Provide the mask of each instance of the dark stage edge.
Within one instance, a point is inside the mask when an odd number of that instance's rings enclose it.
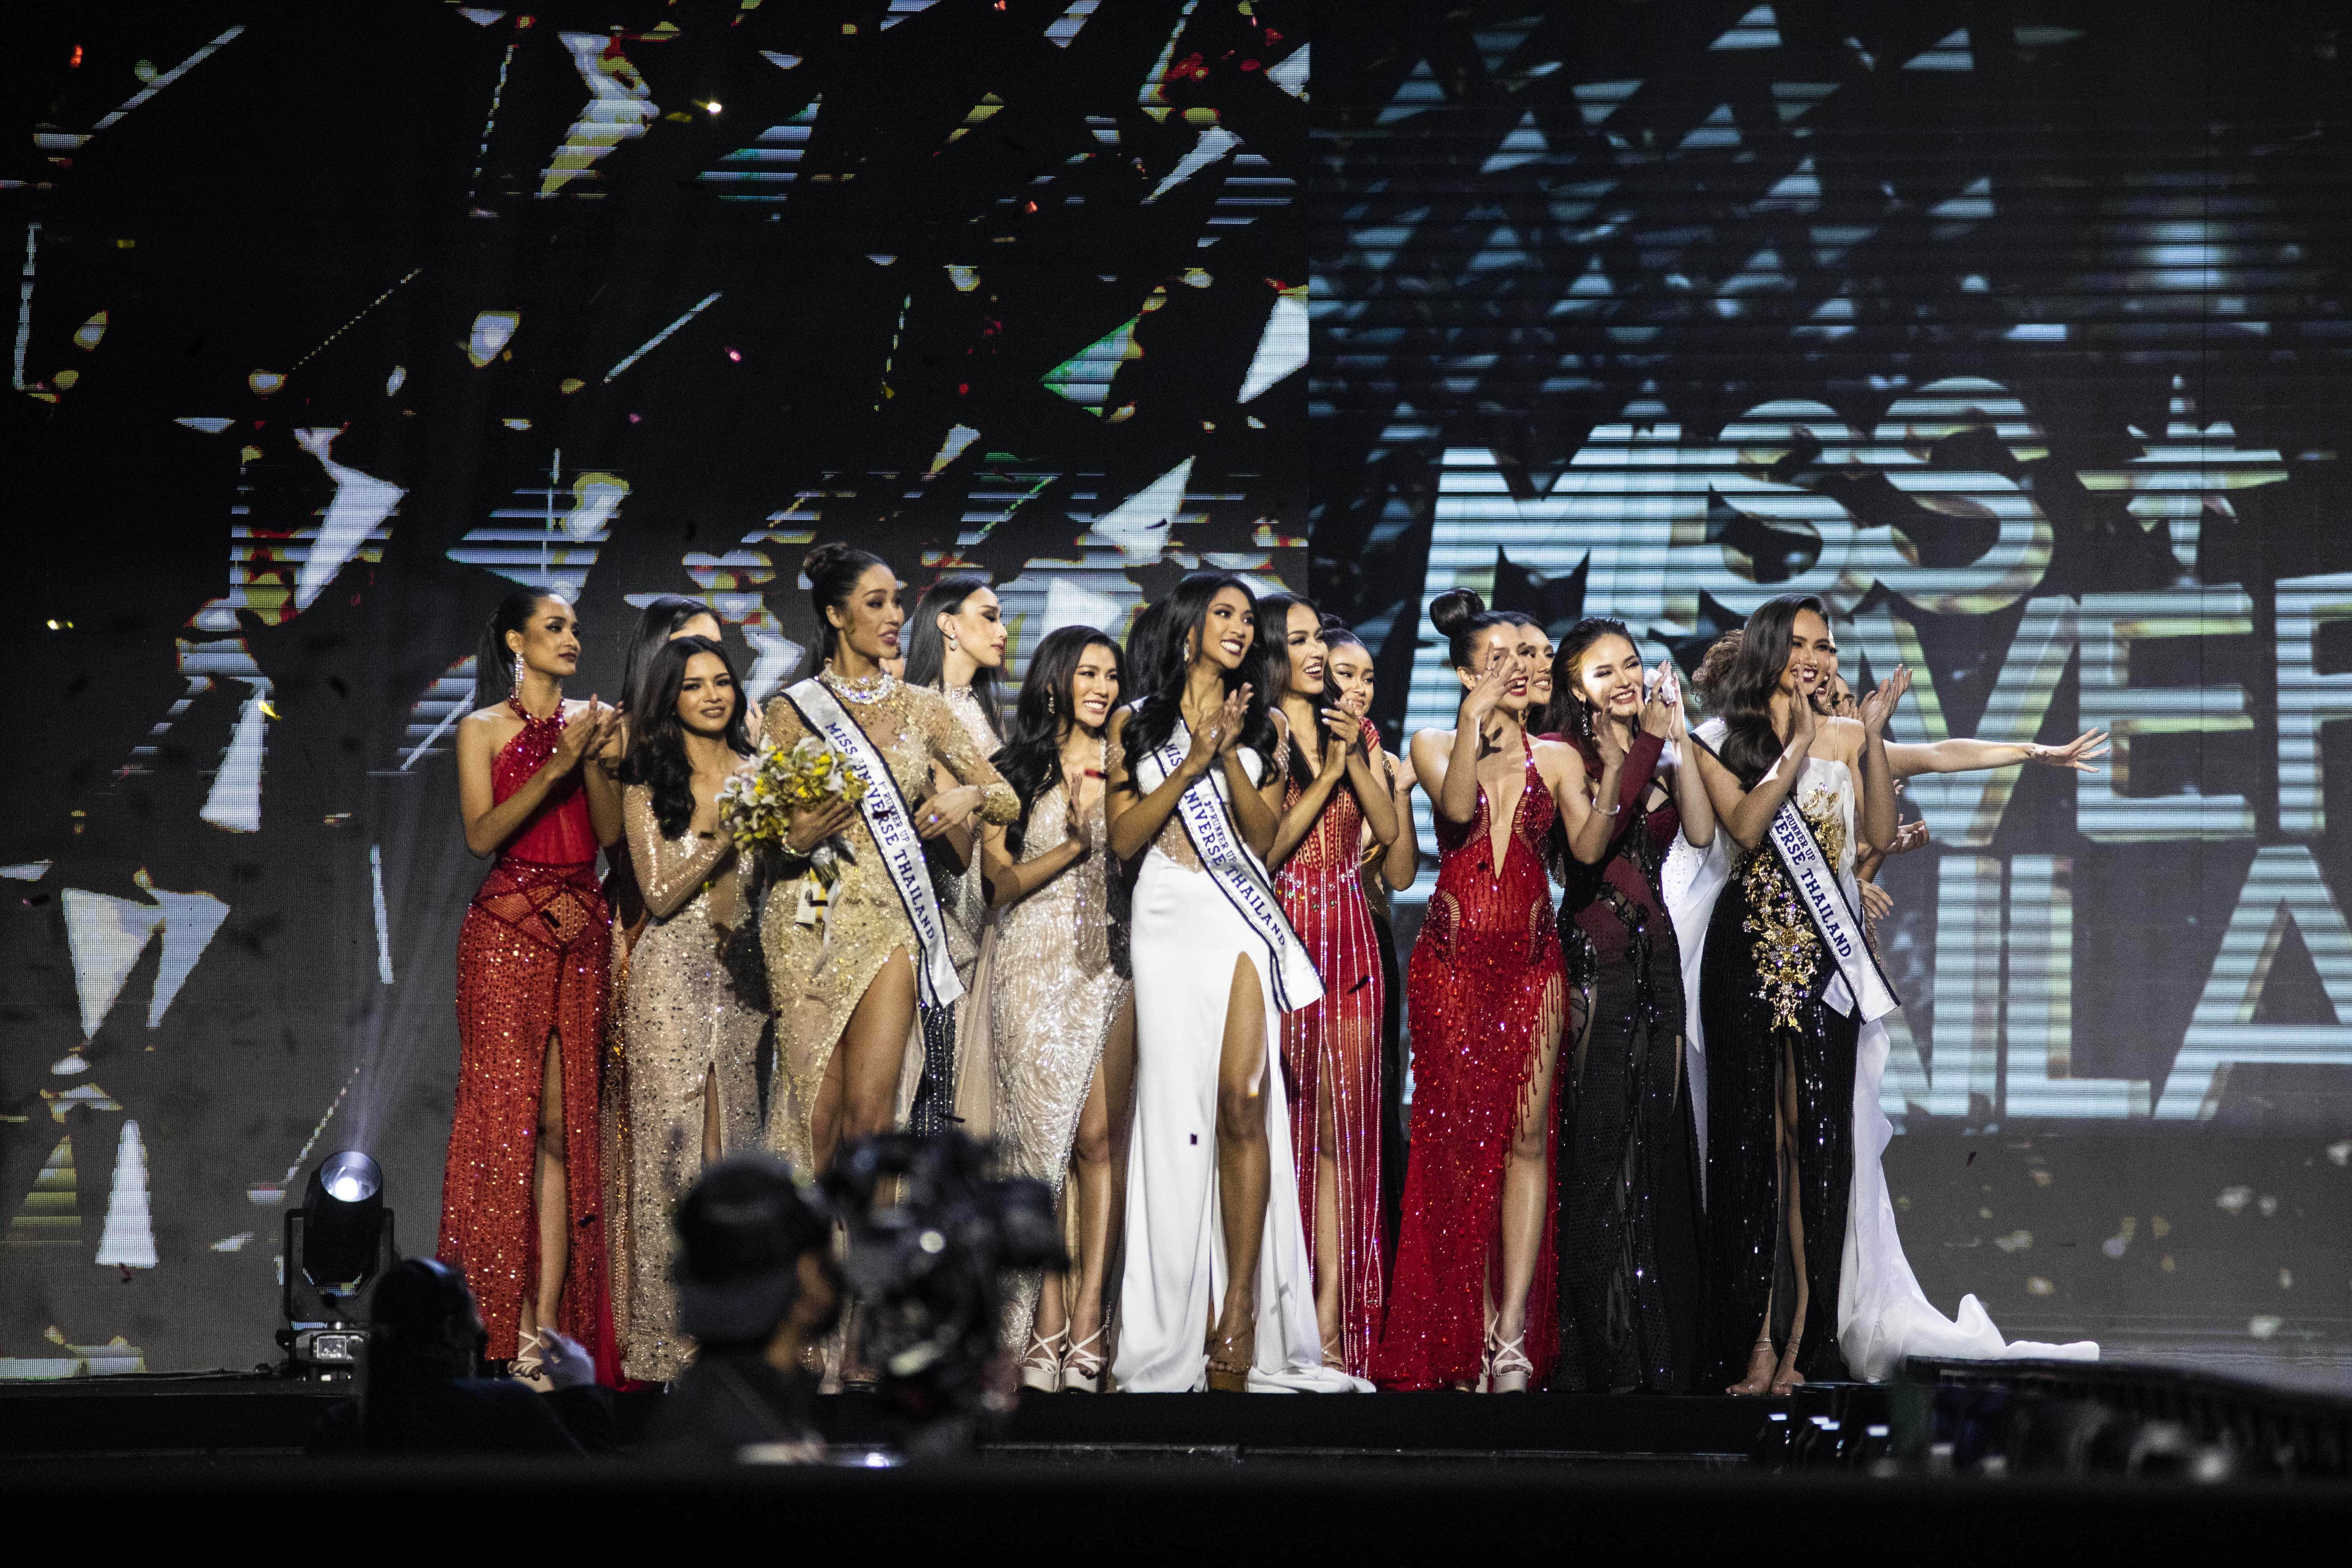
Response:
[[[1751,1399],[1559,1394],[1489,1397],[1454,1394],[1341,1395],[1040,1395],[1027,1394],[990,1447],[992,1460],[1105,1458],[1422,1458],[1666,1459],[1717,1465],[1745,1461],[1776,1402]],[[44,1457],[261,1455],[299,1453],[322,1409],[346,1393],[267,1377],[114,1377],[69,1383],[0,1384],[0,1454],[24,1461]],[[820,1424],[836,1447],[890,1447],[889,1432],[869,1397],[845,1395],[820,1400]],[[660,1395],[646,1393],[620,1395],[625,1431],[640,1427]]]

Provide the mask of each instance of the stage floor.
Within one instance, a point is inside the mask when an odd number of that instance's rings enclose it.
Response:
[[[1485,1461],[1616,1461],[1724,1466],[1745,1462],[1770,1413],[1786,1404],[1758,1399],[1540,1394],[1519,1398],[1484,1398],[1465,1394],[1084,1396],[1028,1394],[987,1450],[992,1458],[1071,1462],[1190,1458],[1233,1463],[1259,1459],[1465,1458]],[[132,1375],[56,1383],[0,1384],[0,1452],[16,1460],[47,1457],[282,1455],[300,1452],[322,1410],[350,1391],[265,1376]],[[819,1424],[844,1454],[888,1448],[891,1436],[870,1397],[843,1394],[820,1400]],[[660,1395],[638,1392],[620,1396],[625,1432],[640,1427]]]

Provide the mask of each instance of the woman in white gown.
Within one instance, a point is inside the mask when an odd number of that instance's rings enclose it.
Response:
[[[1321,988],[1259,858],[1275,833],[1281,784],[1265,765],[1280,741],[1266,710],[1254,597],[1243,580],[1223,573],[1190,574],[1169,596],[1161,668],[1139,675],[1150,697],[1113,716],[1108,758],[1109,846],[1123,861],[1143,857],[1132,899],[1131,952],[1138,1032],[1135,1102],[1127,1194],[1127,1248],[1113,1379],[1126,1392],[1370,1391],[1370,1384],[1322,1365],[1307,1247],[1300,1219],[1284,1086],[1268,1047],[1278,1013],[1312,1004]]]
[[[1927,1298],[1903,1251],[1880,1160],[1894,1131],[1879,1102],[1889,1040],[1883,1022],[1861,1023],[1853,1062],[1849,1176],[1835,1269],[1835,1344],[1852,1373],[1878,1382],[1891,1376],[1908,1354],[1974,1358],[2096,1358],[2096,1343],[2005,1342],[1975,1296],[1963,1297],[1957,1320],[1945,1317]],[[1701,979],[1711,918],[1733,869],[1729,835],[1720,835],[1706,851],[1677,843],[1662,875],[1675,929],[1681,934],[1688,1025],[1689,1077],[1699,1138],[1708,1137],[1709,1047],[1702,1022]],[[1953,740],[1931,745],[1884,744],[1891,778],[2033,763],[2084,771],[2104,750],[2105,735],[2093,731],[2064,747]],[[1855,791],[1848,766],[1817,748],[1805,760],[1789,798],[1814,803],[1807,815],[1844,842],[1836,870],[1850,909],[1862,908],[1853,872]],[[1801,692],[1826,685],[1836,673],[1836,650],[1816,600],[1780,608],[1773,640],[1791,644],[1788,675]],[[1730,661],[1720,644],[1693,683],[1710,708],[1721,706],[1720,680]],[[1777,1369],[1759,1369],[1782,1387],[1794,1382],[1795,1335]],[[1720,752],[1727,726],[1719,717],[1698,727],[1694,738]]]

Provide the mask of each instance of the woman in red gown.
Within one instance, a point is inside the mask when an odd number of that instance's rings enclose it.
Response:
[[[1528,671],[1538,651],[1538,632],[1485,611],[1478,595],[1458,588],[1440,595],[1429,608],[1432,624],[1450,639],[1452,662],[1465,689],[1454,731],[1423,731],[1412,740],[1412,764],[1432,800],[1442,863],[1406,977],[1414,1088],[1402,1219],[1387,1320],[1370,1376],[1384,1387],[1476,1387],[1507,1393],[1543,1385],[1557,1352],[1554,1061],[1570,1009],[1545,851],[1556,818],[1576,843],[1607,822],[1587,805],[1584,766],[1570,748],[1528,737]],[[1617,789],[1613,767],[1601,780],[1604,797]]]
[[[469,849],[499,858],[468,908],[459,940],[457,1001],[461,1062],[444,1184],[438,1258],[463,1268],[481,1307],[489,1359],[512,1363],[519,1376],[535,1374],[543,1332],[554,1330],[588,1347],[602,1382],[618,1376],[610,1305],[598,1117],[600,1051],[605,1036],[611,921],[594,868],[599,847],[619,840],[619,791],[596,759],[615,731],[617,710],[596,700],[565,701],[561,686],[580,658],[576,616],[561,595],[526,591],[509,595],[486,626],[477,658],[476,708],[457,728],[460,804]]]
[[[1383,1296],[1380,1177],[1383,986],[1378,940],[1359,872],[1369,824],[1371,841],[1384,848],[1397,835],[1387,761],[1362,708],[1327,678],[1338,637],[1356,655],[1362,647],[1344,626],[1328,627],[1310,603],[1285,594],[1260,601],[1260,623],[1269,629],[1269,682],[1286,721],[1284,809],[1269,856],[1285,912],[1312,959],[1325,988],[1322,1000],[1282,1017],[1282,1048],[1303,1227],[1308,1236],[1323,1364],[1366,1375],[1380,1327]]]

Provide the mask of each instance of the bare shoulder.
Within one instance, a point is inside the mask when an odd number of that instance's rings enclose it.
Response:
[[[1580,784],[1586,773],[1582,759],[1574,747],[1559,741],[1538,739],[1532,742],[1532,752],[1539,773],[1548,782],[1556,783],[1563,779]]]
[[[458,723],[458,735],[461,742],[489,745],[495,749],[522,731],[523,724],[503,702],[491,708],[477,710],[469,713]]]

